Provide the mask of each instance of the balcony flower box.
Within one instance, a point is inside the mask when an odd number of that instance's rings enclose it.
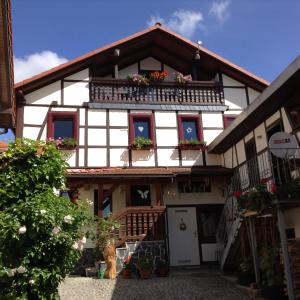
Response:
[[[130,147],[133,150],[149,150],[154,148],[153,140],[142,137],[136,137]]]
[[[134,83],[139,86],[149,86],[149,80],[146,76],[138,74],[132,74],[134,75],[129,75],[127,76],[127,80],[129,80],[129,81]]]
[[[179,149],[184,150],[198,150],[205,151],[207,149],[206,142],[195,140],[183,140],[179,142]]]
[[[165,79],[168,75],[168,72],[166,71],[158,72],[160,71],[156,71],[151,73],[150,72],[149,80],[150,78],[150,82],[159,83],[165,80]]]

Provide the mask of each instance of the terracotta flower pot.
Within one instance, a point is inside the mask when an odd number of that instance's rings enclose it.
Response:
[[[122,274],[123,274],[123,278],[128,279],[132,278],[131,277],[131,269],[123,269]]]
[[[142,279],[149,279],[151,276],[151,272],[152,274],[151,270],[141,270],[140,268],[139,272],[141,280]]]
[[[155,276],[162,277],[167,277],[169,273],[169,268],[167,267],[163,267],[156,269],[155,273],[157,275]]]

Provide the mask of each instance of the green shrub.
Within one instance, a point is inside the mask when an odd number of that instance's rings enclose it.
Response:
[[[81,251],[86,240],[83,227],[88,221],[88,214],[84,204],[79,200],[77,206],[65,198],[58,196],[56,190],[65,189],[65,172],[67,165],[61,158],[60,154],[55,145],[38,141],[24,140],[19,140],[10,145],[8,151],[0,156],[0,281],[0,299],[59,299],[57,289],[59,284],[65,276],[73,270],[75,264],[81,255]]]

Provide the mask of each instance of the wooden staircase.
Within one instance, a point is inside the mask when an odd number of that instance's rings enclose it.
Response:
[[[130,241],[139,241],[146,240],[144,241],[159,240],[165,240],[166,235],[165,220],[165,213],[166,209],[165,206],[142,206],[136,207],[132,206],[124,208],[121,212],[114,216],[114,219],[120,223],[120,227],[118,232],[119,240],[119,245],[123,244]]]

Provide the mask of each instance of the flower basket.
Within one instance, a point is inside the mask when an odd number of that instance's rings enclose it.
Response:
[[[57,149],[62,150],[72,150],[76,149],[78,144],[76,139],[72,138],[63,138],[59,137],[57,140],[49,139],[48,138],[47,143],[55,143],[57,148]]]
[[[130,147],[134,150],[149,150],[154,148],[153,140],[142,137],[136,137]]]
[[[147,78],[143,75],[137,74],[132,74],[134,75],[129,75],[127,76],[127,80],[128,80],[134,83],[139,86],[148,86],[149,84],[149,79]]]
[[[183,74],[179,72],[175,72],[174,74],[174,78],[173,78],[175,82],[179,85],[184,85],[189,82],[193,80],[191,75],[190,74],[188,75],[183,75]]]
[[[168,76],[168,72],[166,71],[158,72],[160,71],[156,71],[151,73],[150,74],[149,78],[151,82],[159,83],[160,82],[164,81],[167,76]]]
[[[195,140],[188,140],[186,141],[180,141],[179,144],[179,149],[184,150],[198,150],[205,151],[207,148],[206,143],[201,141]]]

